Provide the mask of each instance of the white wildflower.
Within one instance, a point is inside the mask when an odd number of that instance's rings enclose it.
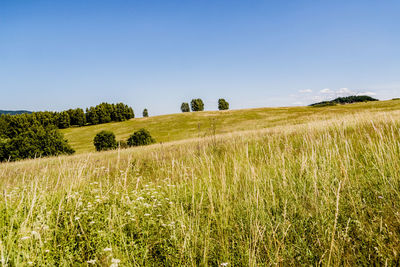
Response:
[[[112,248],[104,248],[103,250],[104,252],[108,252],[112,251]]]
[[[35,231],[31,231],[31,234],[34,236],[39,236],[39,233]]]
[[[29,236],[25,236],[21,238],[22,242],[24,240],[30,239],[30,237]]]
[[[95,264],[96,262],[96,260],[95,259],[87,261],[88,264]]]
[[[147,213],[145,214],[144,215],[144,216],[148,216],[152,215]]]
[[[220,266],[228,266],[229,263],[225,262],[223,263],[221,263]]]
[[[111,262],[113,263],[109,266],[112,267],[118,267],[118,266],[120,262],[120,261],[121,260],[117,259],[112,258]]]

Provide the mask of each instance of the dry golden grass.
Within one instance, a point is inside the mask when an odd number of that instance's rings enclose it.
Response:
[[[399,265],[400,241],[400,111],[394,108],[384,110],[364,109],[354,113],[330,115],[323,120],[297,121],[292,125],[277,124],[267,128],[216,134],[211,131],[201,137],[131,149],[14,162],[0,165],[0,253],[3,265],[91,265],[108,266],[113,263],[125,266],[178,266],[217,265],[240,266],[291,265]]]

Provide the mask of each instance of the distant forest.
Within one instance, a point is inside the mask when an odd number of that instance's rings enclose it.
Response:
[[[11,110],[0,110],[0,115],[4,114],[7,115],[14,115],[25,114],[29,114],[33,113],[31,111],[23,110],[9,111]]]
[[[329,101],[324,101],[312,104],[309,106],[318,107],[329,106],[333,106],[339,104],[347,104],[360,102],[379,101],[378,99],[373,98],[369,96],[362,95],[360,96],[353,96],[343,97],[339,97],[333,100]]]
[[[72,154],[74,151],[67,142],[58,130],[74,126],[92,125],[116,121],[122,121],[134,118],[134,113],[132,108],[122,103],[114,104],[102,103],[94,107],[87,108],[85,113],[81,108],[67,110],[60,112],[49,112],[49,111],[20,114],[14,115],[8,114],[0,116],[0,162],[9,160],[12,161],[21,159],[64,154]]]

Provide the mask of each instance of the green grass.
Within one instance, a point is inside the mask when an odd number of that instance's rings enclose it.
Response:
[[[315,109],[260,109],[247,111],[211,112],[177,116],[194,116],[199,120],[206,115],[235,117],[237,124],[227,123],[228,130],[237,127],[244,131],[231,132],[220,126],[229,133],[217,135],[212,133],[196,139],[107,152],[83,154],[0,164],[0,255],[3,266],[55,266],[88,265],[107,266],[119,262],[119,266],[220,266],[225,263],[229,266],[309,265],[382,265],[395,266],[399,264],[400,242],[400,101],[389,101],[378,104],[361,104]],[[258,116],[274,113],[275,119],[266,119],[263,127],[245,127],[244,116],[253,117],[252,123],[265,121]],[[141,119],[123,123],[136,125]],[[149,118],[161,121],[164,117]]]
[[[133,132],[145,127],[158,142],[167,142],[199,137],[213,133],[221,134],[238,131],[262,129],[278,126],[300,124],[306,122],[330,119],[347,114],[355,114],[366,111],[375,112],[387,111],[400,108],[400,101],[391,101],[385,101],[353,104],[319,108],[307,107],[267,108],[221,111],[193,112],[150,117],[148,118],[138,118],[123,122],[103,124],[99,125],[65,129],[62,132],[68,140],[77,153],[90,152],[95,151],[93,143],[93,139],[96,134],[102,130],[109,130],[114,132],[118,140],[124,139],[125,141]]]

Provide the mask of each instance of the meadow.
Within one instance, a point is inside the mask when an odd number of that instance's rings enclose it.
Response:
[[[3,266],[68,266],[72,265],[97,266],[200,266],[341,265],[400,265],[400,101],[378,102],[319,108],[308,107],[242,110],[161,116],[65,130],[65,135],[80,154],[0,164],[0,259]],[[150,146],[95,153],[84,153],[93,149],[86,142],[102,127],[113,130],[121,138],[144,125],[161,143]]]
[[[188,139],[202,137],[212,134],[222,134],[240,131],[265,129],[271,127],[301,124],[306,122],[326,120],[340,117],[344,115],[356,114],[367,111],[373,113],[398,109],[400,108],[400,100],[384,101],[352,104],[350,105],[340,105],[322,108],[312,107],[291,107],[269,108],[261,108],[221,111],[213,111],[182,113],[149,117],[145,118],[137,118],[122,122],[117,122],[81,127],[74,127],[61,130],[65,137],[76,151],[77,153],[94,152],[93,139],[97,133],[103,130],[113,131],[118,140],[126,140],[133,132],[145,127],[158,142],[168,142]]]

